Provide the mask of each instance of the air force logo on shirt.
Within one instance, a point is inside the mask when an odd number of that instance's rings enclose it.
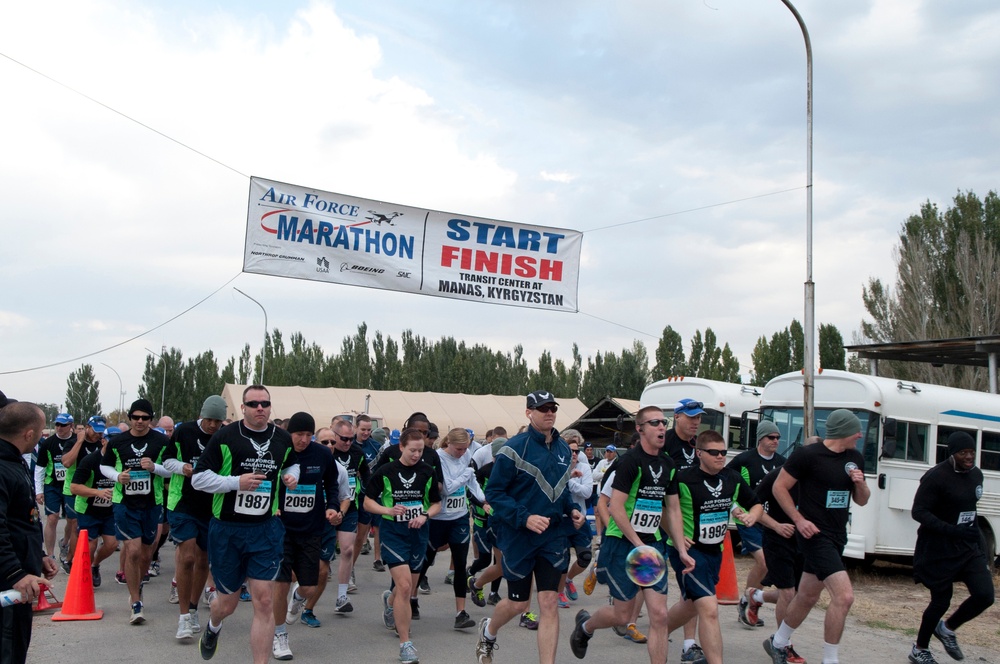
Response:
[[[398,473],[398,476],[405,489],[410,489],[415,480],[418,475],[414,472],[413,476],[408,479],[404,478],[401,473]]]
[[[983,491],[983,487],[982,485],[978,485],[975,490],[976,498],[977,501],[981,499],[982,497]]]

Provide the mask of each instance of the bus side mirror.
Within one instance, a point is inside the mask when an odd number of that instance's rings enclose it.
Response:
[[[883,423],[883,427],[882,458],[894,458],[896,450],[896,420],[893,418],[886,418]]]

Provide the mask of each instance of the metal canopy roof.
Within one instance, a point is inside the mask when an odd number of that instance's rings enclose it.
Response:
[[[860,358],[880,360],[892,360],[929,363],[933,365],[943,365],[947,364],[989,367],[989,353],[1000,353],[1000,336],[981,336],[936,340],[880,343],[863,345],[845,346],[846,350],[857,354]]]

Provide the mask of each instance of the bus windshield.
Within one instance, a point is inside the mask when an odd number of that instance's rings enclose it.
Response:
[[[782,434],[778,452],[787,457],[795,448],[803,446],[805,442],[803,434],[803,408],[765,406],[761,411],[761,420],[772,420]],[[851,410],[861,421],[862,438],[857,442],[857,448],[865,458],[866,471],[874,473],[878,446],[878,428],[879,418],[878,414],[862,410]],[[827,417],[836,409],[828,408],[815,408],[816,430],[822,436],[825,432],[825,424]]]

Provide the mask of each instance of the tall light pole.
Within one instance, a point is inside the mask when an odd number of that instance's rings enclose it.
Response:
[[[814,435],[814,386],[815,364],[814,356],[815,340],[815,285],[813,281],[812,251],[813,237],[812,207],[813,187],[813,159],[812,155],[813,139],[813,69],[811,43],[808,31],[803,19],[790,0],[780,0],[791,11],[799,25],[805,42],[807,73],[806,106],[807,123],[806,168],[807,172],[806,201],[807,212],[806,227],[806,280],[804,286],[805,311],[804,316],[804,339],[803,396],[804,400],[803,441],[809,436]]]
[[[122,380],[118,372],[112,367],[108,364],[102,362],[101,364],[112,370],[118,378],[120,387],[119,396],[119,410],[118,408],[119,417],[121,417],[123,410],[123,401],[125,393],[123,386]]]
[[[165,402],[165,396],[166,374],[167,369],[166,360],[166,347],[164,343],[161,348],[161,355],[147,348],[144,350],[160,358],[163,364],[163,376],[161,396],[161,408],[159,414],[161,418],[164,414]]]
[[[249,299],[260,307],[264,315],[264,340],[262,350],[259,384],[264,385],[264,367],[266,354],[268,326],[267,312],[263,305],[258,301],[244,292],[234,286],[232,290],[234,290]]]

